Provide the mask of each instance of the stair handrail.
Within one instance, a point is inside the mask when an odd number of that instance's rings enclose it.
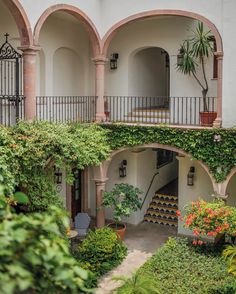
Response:
[[[142,209],[147,197],[152,185],[155,178],[159,173],[158,170],[153,176],[149,186],[146,193],[142,203],[141,208]]]

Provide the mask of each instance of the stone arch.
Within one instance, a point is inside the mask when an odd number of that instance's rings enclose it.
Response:
[[[215,24],[205,17],[199,14],[187,11],[179,10],[171,10],[165,9],[167,10],[157,10],[147,11],[135,14],[123,19],[111,27],[107,32],[101,41],[101,45],[102,55],[106,57],[109,46],[115,35],[119,30],[128,24],[137,20],[139,20],[157,16],[175,16],[186,17],[194,19],[202,22],[209,27],[213,34],[215,38],[216,42],[216,50],[215,54],[217,58],[218,69],[217,90],[217,117],[214,123],[214,127],[222,127],[222,79],[223,71],[222,67],[223,61],[223,42],[220,34]]]
[[[236,176],[236,167],[234,167],[230,172],[224,182],[221,183],[221,187],[222,195],[226,195],[227,198],[228,194],[227,196],[227,190],[231,179],[232,179],[235,174]]]
[[[78,8],[71,5],[65,4],[58,4],[50,7],[45,10],[38,20],[34,30],[34,44],[38,46],[40,32],[43,25],[47,18],[53,13],[57,11],[63,11],[73,16],[80,21],[87,31],[92,45],[93,51],[94,56],[95,56],[99,55],[100,51],[100,38],[97,30],[95,26],[88,16],[82,11]]]
[[[209,27],[213,34],[216,40],[216,45],[218,53],[219,52],[223,52],[223,44],[221,36],[218,30],[214,24],[209,20],[203,16],[199,14],[191,12],[180,10],[170,10],[166,9],[168,10],[155,10],[143,12],[130,16],[120,21],[110,28],[103,38],[102,41],[102,52],[105,56],[107,53],[108,48],[113,38],[118,31],[126,25],[137,20],[148,18],[156,16],[179,16],[191,18],[198,20],[202,22]]]
[[[21,46],[28,46],[33,45],[33,37],[30,23],[23,7],[18,0],[3,0],[3,2],[9,10],[13,17],[17,26],[19,33],[21,41]]]
[[[150,144],[146,144],[129,147],[124,147],[114,151],[110,154],[110,156],[109,160],[104,161],[101,166],[97,167],[94,168],[94,174],[95,174],[94,178],[100,180],[105,181],[109,178],[107,178],[107,174],[112,158],[119,153],[128,150],[132,148],[157,148],[169,150],[180,154],[184,156],[191,157],[191,154],[190,154],[186,152],[181,149],[174,147],[170,145],[166,145],[158,143],[148,143]],[[216,193],[218,192],[218,188],[217,184],[214,179],[214,178],[209,169],[202,161],[198,160],[197,159],[197,163],[199,163],[201,167],[205,170],[209,177],[210,177],[213,188],[213,189]]]

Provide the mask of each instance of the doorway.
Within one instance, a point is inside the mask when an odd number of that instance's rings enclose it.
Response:
[[[82,212],[82,199],[83,195],[82,178],[82,171],[77,169],[73,169],[74,178],[74,182],[71,189],[71,214],[73,221],[78,212]]]

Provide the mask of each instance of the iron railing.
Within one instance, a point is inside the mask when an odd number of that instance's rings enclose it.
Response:
[[[201,121],[200,113],[204,111],[204,101],[202,97],[147,97],[125,96],[104,96],[106,121],[111,122],[143,123],[158,124],[183,125],[196,126],[203,125]],[[205,111],[211,113],[216,111],[216,107],[217,105],[215,97],[207,97],[206,100],[207,110],[205,107]],[[204,125],[211,125],[213,121],[210,121]],[[214,112],[213,116],[217,114]]]
[[[17,121],[18,119],[23,120],[24,118],[24,98],[22,95],[18,96],[13,96],[15,95],[10,96],[0,95],[0,124],[7,126],[9,126],[14,125]]]
[[[36,96],[36,107],[37,119],[42,120],[53,122],[91,122],[95,120],[96,112],[96,96]]]

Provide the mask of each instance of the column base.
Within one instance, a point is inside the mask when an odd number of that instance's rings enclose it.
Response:
[[[217,128],[221,128],[222,126],[222,119],[220,118],[216,118],[216,119],[213,123],[213,127]]]
[[[96,113],[96,117],[95,118],[96,122],[99,122],[97,123],[101,122],[105,122],[106,121],[106,117],[105,113]]]

